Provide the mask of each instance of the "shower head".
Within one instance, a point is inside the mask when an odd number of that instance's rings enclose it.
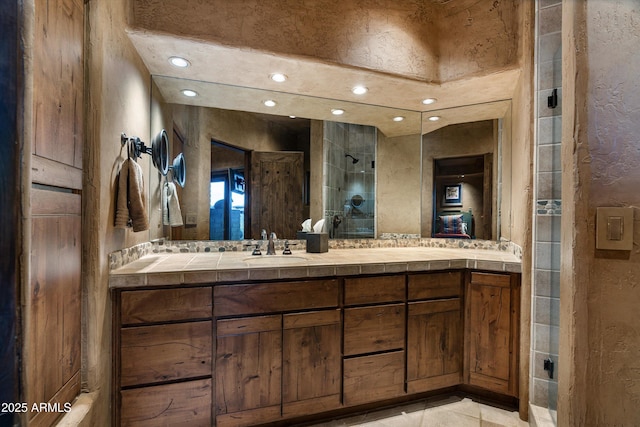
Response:
[[[355,164],[359,162],[359,159],[356,158],[349,154],[345,154],[345,157],[350,157],[352,160],[352,164]]]

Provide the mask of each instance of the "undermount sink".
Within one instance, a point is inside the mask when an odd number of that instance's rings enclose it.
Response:
[[[265,265],[265,266],[277,264],[278,265],[293,264],[297,264],[306,262],[307,258],[301,256],[291,255],[264,255],[256,256],[258,255],[245,258],[243,261],[251,265]]]

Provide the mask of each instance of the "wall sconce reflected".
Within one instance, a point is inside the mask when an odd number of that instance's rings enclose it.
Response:
[[[180,185],[180,187],[184,188],[186,179],[186,165],[183,153],[179,153],[174,159],[172,164],[169,168],[172,174],[172,181]]]

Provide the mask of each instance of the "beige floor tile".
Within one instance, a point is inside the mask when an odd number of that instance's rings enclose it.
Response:
[[[495,427],[499,426],[504,427],[519,427],[526,426],[529,424],[519,419],[518,412],[512,412],[486,405],[480,403],[480,418],[482,421],[482,426],[491,427]]]
[[[480,405],[469,398],[465,398],[459,402],[449,404],[442,407],[441,409],[473,417],[480,419]]]
[[[438,409],[431,409],[424,412],[424,415],[420,427],[480,427],[480,421],[478,418],[463,414],[449,411],[445,409],[440,410]]]
[[[454,396],[448,396],[440,399],[417,402],[390,408],[314,425],[313,427],[460,427],[528,427],[528,423],[519,419],[518,413],[478,403],[471,399]]]

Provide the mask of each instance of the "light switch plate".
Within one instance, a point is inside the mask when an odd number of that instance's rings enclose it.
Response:
[[[187,213],[185,216],[185,225],[197,225],[197,214],[195,213]]]
[[[596,214],[596,249],[607,250],[624,250],[629,251],[633,249],[633,208],[629,207],[598,207]]]

